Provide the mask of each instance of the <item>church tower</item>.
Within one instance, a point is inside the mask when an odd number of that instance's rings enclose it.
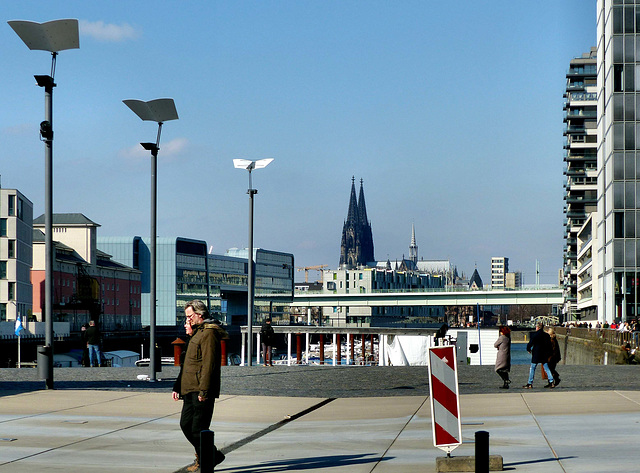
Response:
[[[418,247],[416,241],[414,224],[412,224],[412,229],[411,242],[409,247],[410,251],[410,260],[416,265],[418,261]]]
[[[354,269],[358,267],[365,266],[369,262],[375,262],[372,232],[370,222],[368,221],[362,179],[361,183],[359,197],[356,198],[355,179],[353,176],[347,218],[344,223],[342,234],[340,260],[340,269]]]

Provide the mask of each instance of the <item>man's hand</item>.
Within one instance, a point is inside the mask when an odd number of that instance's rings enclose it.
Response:
[[[172,399],[175,401],[179,400],[180,394],[174,391],[173,393],[172,391]]]
[[[204,402],[206,399],[206,397],[200,396],[199,394],[198,399],[200,402]]]

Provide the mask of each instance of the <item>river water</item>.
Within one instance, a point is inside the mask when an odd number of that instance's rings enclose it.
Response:
[[[527,343],[513,343],[512,341],[511,348],[511,364],[531,364],[531,356],[526,350]]]

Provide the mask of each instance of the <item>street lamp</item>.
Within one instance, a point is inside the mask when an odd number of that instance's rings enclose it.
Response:
[[[145,121],[153,121],[158,123],[157,139],[155,143],[140,143],[143,148],[151,152],[152,159],[151,170],[151,225],[150,248],[150,345],[149,349],[150,359],[150,372],[149,381],[155,381],[157,372],[162,368],[156,365],[155,335],[156,329],[156,246],[157,232],[156,228],[157,216],[157,160],[162,126],[165,121],[178,119],[178,115],[172,98],[163,98],[145,102],[138,100],[124,100],[123,103],[129,107],[138,117]]]
[[[43,87],[45,91],[45,119],[40,125],[41,138],[45,145],[45,296],[44,301],[45,333],[45,346],[39,355],[44,365],[40,373],[44,375],[46,389],[53,389],[53,269],[54,257],[52,232],[53,205],[53,89],[56,85],[54,79],[57,54],[63,50],[79,48],[79,32],[77,19],[64,19],[40,23],[18,20],[8,21],[8,23],[30,50],[41,50],[50,52],[52,56],[51,75],[34,75],[38,86]]]
[[[247,317],[248,333],[247,354],[248,366],[252,366],[252,334],[254,303],[254,287],[255,283],[254,279],[253,262],[253,205],[254,196],[258,191],[252,188],[252,170],[266,167],[275,159],[271,158],[267,158],[254,161],[243,159],[233,159],[234,168],[246,169],[249,173],[249,187],[246,193],[250,196],[249,217],[249,232],[248,255],[248,279],[247,283],[248,289]]]

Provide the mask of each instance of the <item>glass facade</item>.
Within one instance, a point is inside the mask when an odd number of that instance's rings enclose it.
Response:
[[[290,319],[290,304],[293,299],[293,284],[294,258],[292,254],[260,249],[254,249],[255,282],[254,303],[255,307],[254,322],[261,323],[266,317],[271,317],[275,323],[280,322],[288,323]],[[231,249],[227,251],[226,256],[238,259],[244,263],[243,273],[244,281],[244,291],[246,291],[248,249]],[[236,312],[235,318],[239,323],[246,324],[246,315],[247,311],[245,294],[244,301],[244,309],[235,311],[244,314],[241,318]],[[228,307],[229,312],[233,311],[233,307]]]
[[[225,255],[207,254],[207,243],[203,241],[180,238],[159,238],[157,244],[157,325],[168,326],[182,325],[185,302],[194,299],[208,300],[210,311],[214,317],[230,325],[245,325],[247,318],[247,250],[231,250]],[[289,305],[293,298],[293,255],[260,249],[254,251],[255,271],[255,310],[254,320],[260,324],[265,317],[289,320]],[[99,237],[98,242],[100,249],[112,255],[113,259],[142,271],[142,325],[149,325],[149,275],[150,255],[148,241],[139,237]]]
[[[599,276],[601,293],[599,312],[599,318],[610,322],[614,320],[630,320],[638,316],[638,288],[640,261],[640,47],[640,6],[636,2],[617,0],[598,0],[598,78],[601,85],[598,126],[602,139],[598,145],[598,234],[599,238],[598,259],[602,270]]]

